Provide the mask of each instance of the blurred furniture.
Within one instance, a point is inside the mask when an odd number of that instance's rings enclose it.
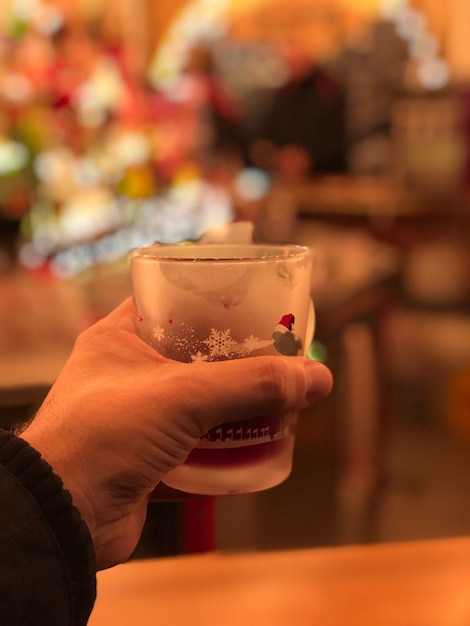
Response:
[[[24,271],[18,268],[13,268],[0,276],[0,427],[8,427],[29,419],[41,403],[69,355],[76,337],[91,321],[91,316],[79,285],[71,281],[58,281],[45,274]]]
[[[394,220],[442,215],[458,214],[468,210],[470,199],[466,189],[456,189],[451,192],[439,194],[416,189],[403,185],[400,181],[390,177],[371,177],[359,176],[323,176],[297,185],[292,189],[300,214],[305,217],[334,218],[336,224],[340,218],[350,218],[361,219],[368,222],[370,226],[390,224]]]
[[[22,385],[20,384],[13,387],[0,387],[0,428],[10,429],[26,422],[33,416],[48,393],[49,385],[37,384],[30,384]]]
[[[400,256],[395,248],[372,237],[366,229],[358,227],[339,228],[317,220],[304,218],[300,221],[296,240],[311,247],[315,257],[312,292],[316,313],[315,341],[322,344],[327,365],[332,369],[335,381],[333,393],[335,430],[334,446],[337,458],[337,542],[352,543],[373,540],[376,507],[383,483],[385,433],[389,419],[386,395],[386,381],[383,374],[382,319],[393,301],[400,268]]]
[[[215,553],[158,560],[135,561],[98,574],[98,598],[88,626],[117,626],[135,623],[144,626],[158,623],[182,626],[240,626],[246,624],[261,626],[359,626],[423,626],[467,626],[470,622],[470,598],[468,592],[468,582],[470,575],[470,539],[457,539],[324,549],[228,555]]]
[[[336,419],[338,454],[338,540],[346,542],[373,541],[378,508],[388,470],[386,464],[391,435],[396,370],[406,372],[418,362],[430,365],[430,351],[439,346],[440,363],[448,357],[452,346],[465,366],[469,363],[467,322],[455,314],[447,318],[447,332],[435,332],[432,341],[427,341],[433,320],[452,304],[454,311],[457,298],[461,315],[463,302],[468,312],[468,299],[470,268],[468,261],[470,214],[470,194],[464,189],[445,194],[429,193],[401,185],[394,179],[332,176],[315,179],[297,187],[295,193],[300,215],[297,231],[297,240],[320,250],[313,287],[318,320],[316,338],[327,346],[327,362],[335,376]],[[418,291],[421,298],[421,322],[411,325],[409,317],[397,314],[397,304],[405,300],[415,308]],[[461,409],[458,420],[460,424],[466,420]],[[436,302],[436,294],[448,300]]]

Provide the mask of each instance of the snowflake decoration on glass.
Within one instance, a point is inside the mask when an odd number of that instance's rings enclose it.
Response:
[[[203,342],[209,347],[210,353],[210,357],[217,357],[221,356],[225,357],[229,357],[232,349],[236,344],[236,341],[233,340],[230,329],[219,331],[213,328],[211,329],[210,337]]]
[[[208,355],[202,354],[199,350],[195,355],[191,355],[191,361],[194,363],[200,363],[207,362],[208,360]]]
[[[261,339],[253,334],[239,342],[236,338],[232,336],[233,329],[221,330],[211,327],[209,335],[201,329],[178,319],[173,319],[173,324],[169,324],[166,317],[154,324],[150,331],[152,339],[151,344],[163,355],[174,360],[190,363],[198,363],[237,358],[243,358],[256,351],[271,349],[274,339]]]
[[[252,334],[247,339],[246,337],[243,343],[244,352],[245,351],[249,353],[257,349],[259,346],[260,339]]]
[[[153,336],[157,341],[161,341],[164,339],[165,335],[165,329],[163,328],[159,325],[158,325],[154,327],[153,332]]]

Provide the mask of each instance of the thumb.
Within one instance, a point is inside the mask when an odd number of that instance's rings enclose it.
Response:
[[[318,398],[328,395],[332,387],[332,377],[328,368],[317,362],[301,357],[262,356],[219,362],[187,365],[182,368],[181,373],[184,378],[182,384],[187,404],[202,435],[212,428],[226,421],[234,421],[272,413],[281,414],[301,409],[311,404]]]

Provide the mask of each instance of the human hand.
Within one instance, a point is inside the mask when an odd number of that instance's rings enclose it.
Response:
[[[135,332],[135,311],[130,298],[110,314],[78,337],[73,352],[35,418],[21,436],[37,449],[62,479],[89,528],[94,544],[98,569],[109,567],[126,559],[137,545],[145,520],[149,496],[166,473],[183,462],[205,432],[225,421],[272,413],[282,413],[303,408],[330,391],[332,383],[330,371],[319,363],[300,357],[265,356],[239,360],[198,364],[189,364],[172,361],[162,356],[140,339]]]

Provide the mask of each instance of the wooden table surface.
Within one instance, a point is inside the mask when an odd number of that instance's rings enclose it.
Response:
[[[197,626],[470,626],[470,538],[451,539],[375,545],[226,555],[215,553],[131,562],[98,574],[98,598],[88,626],[154,625]]]

